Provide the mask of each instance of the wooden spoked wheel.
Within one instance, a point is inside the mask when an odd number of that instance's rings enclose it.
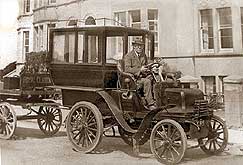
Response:
[[[62,124],[62,115],[61,111],[58,107],[40,106],[39,111],[38,117],[37,119],[38,125],[40,129],[45,135],[50,136],[51,136],[58,132]]]
[[[72,107],[67,119],[67,134],[69,139],[76,150],[81,152],[88,153],[92,151],[97,147],[101,140],[103,133],[103,123],[102,116],[98,108],[93,104],[89,102],[83,101],[77,103]]]
[[[151,150],[154,155],[158,161],[164,164],[175,164],[180,162],[184,155],[187,145],[186,136],[184,131],[180,124],[173,120],[167,119],[166,119],[157,123],[154,127],[151,134],[150,139],[150,144]]]
[[[210,155],[214,154],[218,154],[222,152],[223,152],[227,145],[228,141],[228,131],[226,127],[225,123],[222,119],[217,116],[213,116],[209,122],[208,120],[206,124],[208,128],[208,136],[204,138],[198,139],[199,145],[200,143],[200,147],[206,154],[210,154]]]
[[[3,102],[4,103],[0,103],[0,139],[10,139],[14,132],[16,128],[16,126],[17,120],[15,112],[11,105],[9,103]]]

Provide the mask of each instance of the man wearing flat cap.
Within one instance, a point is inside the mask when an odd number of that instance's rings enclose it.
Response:
[[[148,64],[148,60],[144,52],[144,47],[145,45],[143,41],[139,39],[136,39],[132,42],[133,50],[128,53],[123,57],[124,67],[124,72],[130,73],[134,75],[134,76],[138,78],[138,85],[143,87],[145,99],[146,101],[146,106],[151,110],[155,109],[156,108],[155,101],[152,94],[152,86],[151,79],[144,74],[146,71],[147,70],[146,65]]]

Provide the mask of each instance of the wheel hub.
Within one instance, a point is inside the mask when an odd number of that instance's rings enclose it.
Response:
[[[208,137],[209,139],[213,139],[217,137],[217,133],[214,131],[210,132],[209,131]]]
[[[48,123],[49,123],[54,120],[55,116],[51,113],[47,113],[46,118]]]

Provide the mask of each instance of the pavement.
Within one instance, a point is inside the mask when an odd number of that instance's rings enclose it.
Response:
[[[231,127],[230,129],[228,126],[228,143],[231,145],[241,145],[243,146],[243,128],[235,128]],[[214,114],[220,117],[224,120],[225,120],[225,111],[221,109],[220,110],[216,110],[215,109]],[[241,148],[243,149],[243,147]],[[227,123],[226,124],[227,126]]]

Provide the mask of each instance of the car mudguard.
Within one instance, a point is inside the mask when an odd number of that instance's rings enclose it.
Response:
[[[103,90],[100,90],[96,92],[104,99],[112,113],[116,119],[117,121],[124,130],[131,133],[136,133],[137,131],[133,129],[128,125],[123,116],[122,112],[115,101],[114,100],[107,92]]]

